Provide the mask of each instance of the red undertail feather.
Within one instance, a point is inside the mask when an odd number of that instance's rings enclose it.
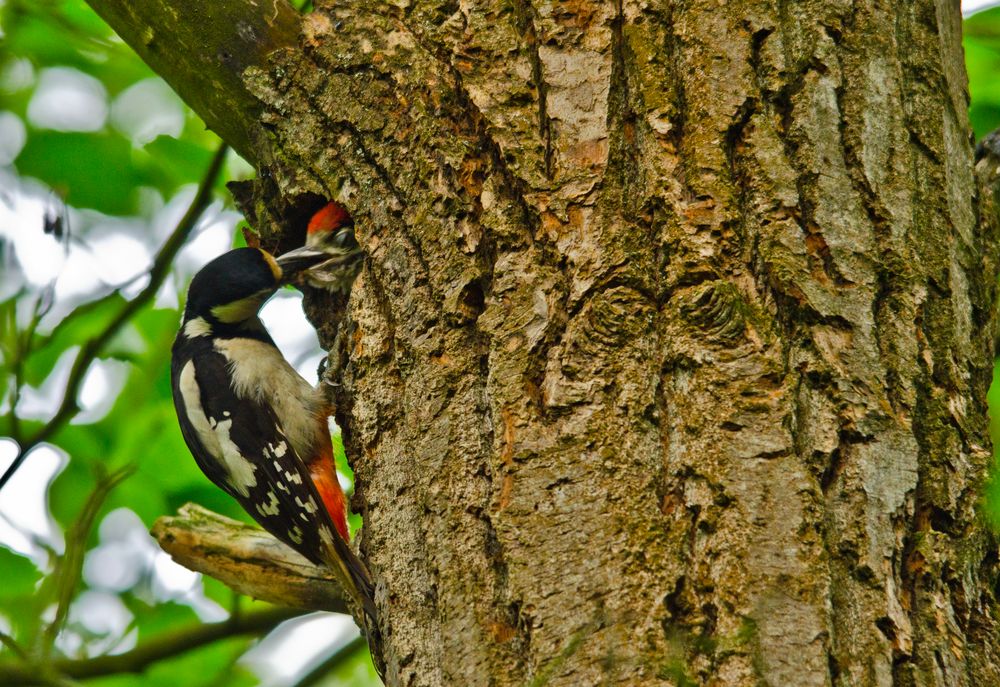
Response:
[[[324,447],[323,452],[308,466],[315,486],[334,524],[344,541],[350,541],[346,515],[347,509],[346,498],[340,486],[336,472],[331,448]]]

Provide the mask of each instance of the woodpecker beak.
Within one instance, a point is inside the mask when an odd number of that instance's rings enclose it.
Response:
[[[293,279],[297,274],[324,261],[329,259],[330,256],[324,252],[303,246],[283,254],[275,259],[283,272],[282,283],[287,283]]]

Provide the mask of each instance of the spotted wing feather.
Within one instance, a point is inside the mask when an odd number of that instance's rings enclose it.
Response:
[[[356,586],[366,606],[370,603],[372,588],[367,570],[337,533],[301,459],[288,441],[274,411],[269,405],[241,398],[233,391],[225,357],[213,349],[203,350],[191,357],[198,394],[197,403],[184,388],[184,370],[175,370],[174,391],[179,413],[195,414],[200,410],[220,441],[220,447],[207,447],[213,438],[197,431],[197,422],[181,422],[185,440],[202,470],[212,481],[234,497],[253,518],[269,532],[316,564],[332,564],[327,551],[336,554],[336,562]],[[227,461],[216,455],[220,448],[231,453]],[[249,471],[238,461],[241,457],[250,467]]]

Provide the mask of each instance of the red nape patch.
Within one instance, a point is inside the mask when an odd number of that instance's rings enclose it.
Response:
[[[308,234],[319,232],[334,230],[351,221],[350,215],[344,206],[332,200],[324,207],[313,215],[309,222],[307,230]]]
[[[311,466],[311,475],[315,486],[334,524],[344,541],[350,541],[346,513],[346,499],[337,479],[332,460],[328,462],[322,460]]]

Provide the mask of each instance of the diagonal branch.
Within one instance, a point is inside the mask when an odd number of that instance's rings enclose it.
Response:
[[[151,532],[164,550],[183,566],[214,577],[239,593],[276,604],[314,611],[319,610],[349,613],[346,603],[347,593],[325,569],[316,566],[263,530],[219,515],[194,504],[187,504],[181,508],[177,516],[159,518]]]
[[[123,654],[100,656],[88,659],[71,660],[67,659],[55,661],[51,666],[53,673],[74,679],[84,679],[124,673],[139,673],[158,661],[170,658],[226,638],[247,635],[258,635],[266,633],[282,622],[300,615],[300,610],[284,608],[270,608],[237,615],[225,621],[206,624],[198,624],[164,633]],[[35,667],[28,665],[5,664],[0,664],[0,685],[25,685],[44,684],[48,682]]]
[[[101,507],[112,490],[135,471],[131,465],[102,477],[84,505],[83,509],[66,536],[66,549],[64,554],[60,557],[50,578],[55,583],[56,610],[55,617],[45,630],[43,649],[47,656],[54,647],[55,640],[65,623],[80,580],[88,538],[91,533]]]
[[[87,0],[88,4],[110,25],[113,30],[203,118],[209,127],[246,159],[256,166],[256,140],[263,135],[258,121],[261,105],[244,87],[242,77],[245,68],[265,65],[267,55],[278,48],[296,45],[300,19],[295,9],[284,0],[228,0],[224,2],[191,2],[184,0]]]
[[[103,349],[135,314],[154,299],[167,276],[176,256],[212,199],[212,191],[225,159],[227,146],[222,143],[213,157],[189,208],[157,255],[151,270],[149,283],[136,297],[126,303],[100,333],[83,345],[71,369],[62,400],[54,416],[32,436],[19,446],[15,459],[0,478],[0,491],[20,467],[28,454],[40,444],[48,440],[79,412],[78,396],[81,385],[91,365]]]

